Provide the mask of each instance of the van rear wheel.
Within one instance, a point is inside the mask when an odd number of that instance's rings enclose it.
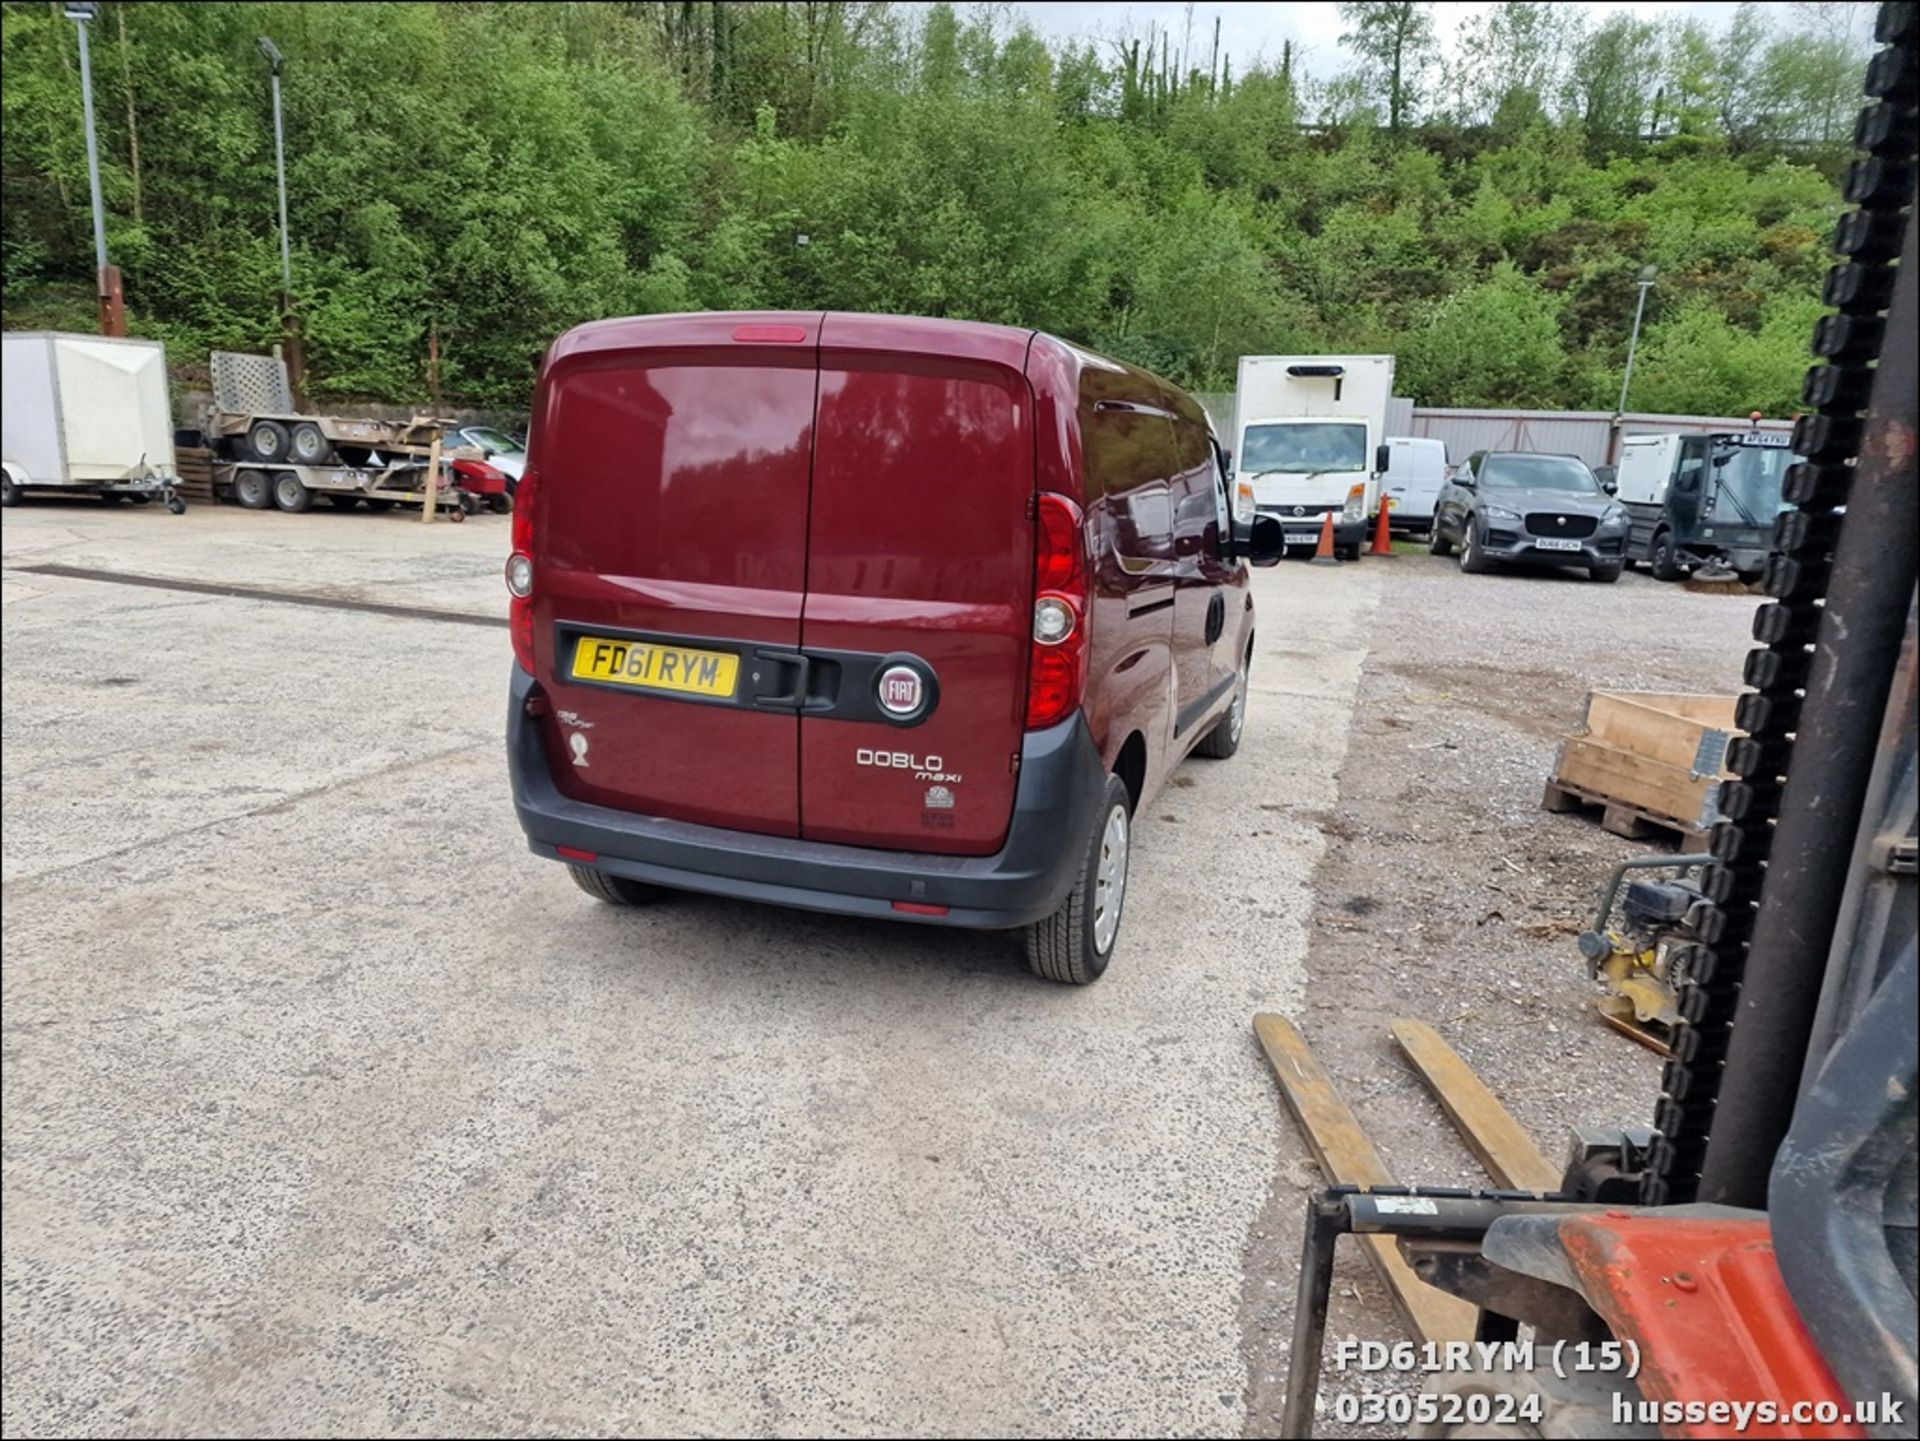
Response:
[[[567,869],[577,886],[591,896],[610,904],[628,906],[647,904],[661,897],[660,889],[642,882],[607,874],[583,865],[569,864]]]
[[[1089,984],[1103,975],[1114,951],[1124,907],[1130,854],[1131,796],[1123,779],[1109,775],[1081,873],[1058,911],[1026,928],[1025,943],[1030,970],[1046,979],[1077,985]]]

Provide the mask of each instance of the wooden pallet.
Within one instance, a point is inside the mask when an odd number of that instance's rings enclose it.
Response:
[[[1573,813],[1596,809],[1601,811],[1601,829],[1631,840],[1641,840],[1666,837],[1685,843],[1705,836],[1710,828],[1656,813],[1598,793],[1550,779],[1546,782],[1542,805],[1545,810],[1556,813]]]
[[[214,500],[213,477],[214,454],[209,450],[195,447],[176,447],[175,457],[179,483],[176,489],[181,497],[190,503],[199,502],[210,503]]]

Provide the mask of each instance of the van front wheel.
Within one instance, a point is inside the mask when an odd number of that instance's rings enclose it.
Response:
[[[1119,776],[1109,776],[1081,873],[1060,908],[1050,916],[1029,926],[1024,934],[1029,967],[1040,977],[1068,984],[1087,985],[1104,974],[1116,944],[1125,901],[1130,855],[1131,794]]]

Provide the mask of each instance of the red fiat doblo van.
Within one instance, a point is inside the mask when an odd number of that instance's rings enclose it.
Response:
[[[1189,752],[1229,757],[1242,735],[1254,618],[1245,565],[1279,558],[1279,526],[1234,535],[1223,460],[1199,405],[1161,379],[1024,328],[871,315],[706,313],[591,322],[561,336],[542,364],[507,573],[515,656],[507,741],[516,809],[534,853],[566,862],[580,887],[605,902],[637,905],[670,887],[834,912],[981,928],[1023,928],[1032,969],[1059,982],[1091,982],[1112,956],[1126,892],[1131,818]]]

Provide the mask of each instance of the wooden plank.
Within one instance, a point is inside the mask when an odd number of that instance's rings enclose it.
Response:
[[[1495,1182],[1502,1187],[1539,1192],[1558,1191],[1562,1178],[1560,1169],[1550,1163],[1519,1124],[1467,1064],[1430,1026],[1416,1020],[1400,1019],[1390,1025],[1395,1040],[1434,1093],[1442,1109]]]
[[[1330,1184],[1394,1185],[1387,1167],[1299,1033],[1285,1016],[1262,1012],[1254,1017],[1255,1032],[1281,1085],[1282,1094]],[[1431,1341],[1466,1341],[1474,1337],[1478,1308],[1419,1280],[1391,1237],[1372,1235],[1358,1238],[1416,1337]]]
[[[1734,697],[1652,697],[1647,700],[1635,695],[1595,692],[1590,699],[1587,721],[1588,737],[1649,760],[1690,772],[1700,751],[1703,736],[1712,732],[1731,732]],[[1682,713],[1666,706],[1684,702],[1701,704],[1693,708],[1712,712],[1710,716]],[[1718,749],[1724,755],[1724,739]]]
[[[1551,780],[1567,788],[1587,791],[1698,829],[1719,783],[1715,777],[1693,777],[1686,769],[1649,760],[1595,739],[1575,737],[1564,741]]]

